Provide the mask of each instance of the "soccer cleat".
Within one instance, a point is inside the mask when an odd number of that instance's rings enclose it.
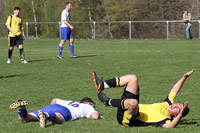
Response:
[[[10,64],[11,62],[11,60],[9,58],[7,61],[7,64]]]
[[[10,109],[16,109],[20,107],[24,107],[28,105],[28,102],[26,101],[19,100],[15,102],[10,105]]]
[[[78,57],[74,54],[74,55],[69,56],[72,58],[76,58]]]
[[[97,72],[93,72],[92,74],[94,83],[95,83],[95,87],[97,91],[103,91],[104,89],[103,81],[100,79],[98,77],[96,73]]]
[[[21,63],[25,64],[28,63],[26,60],[22,59],[21,58]]]
[[[38,113],[40,120],[40,126],[41,128],[45,128],[46,127],[47,119],[48,121],[48,116],[41,110],[39,110]]]
[[[63,59],[65,57],[60,56],[57,56],[58,59]]]
[[[108,101],[109,103],[110,98],[105,95],[102,91],[99,91],[97,92],[98,98],[104,105],[109,106]]]

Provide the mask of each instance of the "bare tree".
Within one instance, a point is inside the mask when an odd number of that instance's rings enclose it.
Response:
[[[35,29],[36,39],[38,39],[37,26],[36,21],[37,23],[36,16],[34,5],[34,1],[32,0],[32,5],[34,18],[35,25]]]

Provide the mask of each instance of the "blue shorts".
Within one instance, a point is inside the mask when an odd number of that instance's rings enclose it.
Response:
[[[69,109],[65,107],[58,104],[51,104],[53,105],[49,105],[43,108],[37,110],[31,113],[34,113],[37,117],[39,119],[38,111],[41,110],[44,112],[51,113],[60,113],[63,117],[65,120],[66,121],[71,120],[72,116],[71,118],[71,114],[69,110],[67,110]]]
[[[60,27],[61,36],[61,40],[67,40],[73,38],[74,38],[71,30],[69,27]]]

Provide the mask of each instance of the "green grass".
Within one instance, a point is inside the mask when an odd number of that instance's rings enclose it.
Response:
[[[69,50],[67,44],[64,48],[63,55],[65,57],[62,61],[56,58],[59,40],[58,39],[40,40],[25,40],[24,45],[26,57],[28,64],[20,64],[19,50],[15,48],[11,62],[11,64],[6,64],[8,47],[6,39],[0,39],[0,98],[0,126],[1,132],[70,132],[68,133],[86,132],[90,133],[97,132],[172,132],[198,132],[200,129],[200,118],[199,114],[200,106],[199,98],[200,94],[199,88],[200,84],[200,40],[156,40],[75,40],[75,50],[77,55],[82,57],[74,59],[69,57]],[[116,108],[106,107],[98,101],[91,74],[95,70],[99,76],[105,79],[128,74],[135,74],[139,77],[140,91],[140,103],[151,103],[163,101],[173,86],[181,77],[184,73],[194,68],[196,71],[186,82],[177,97],[175,102],[180,102],[189,101],[191,111],[187,117],[183,118],[177,128],[171,129],[167,129],[155,127],[143,127],[123,128],[118,125],[116,118]],[[13,111],[9,110],[9,105],[13,102],[19,99],[27,100],[29,104],[27,107],[28,111],[30,112],[48,105],[53,98],[58,98],[78,101],[84,96],[89,96],[95,100],[97,104],[96,110],[106,117],[100,120],[82,119],[58,125],[49,126],[44,129],[39,128],[38,122],[22,123],[17,120],[17,110]],[[114,98],[120,98],[124,88],[113,88],[105,91],[106,94]]]

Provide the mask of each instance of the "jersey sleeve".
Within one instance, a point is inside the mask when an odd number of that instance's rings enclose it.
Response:
[[[66,20],[67,22],[67,13],[63,11],[62,14],[61,19],[62,17],[62,21]]]
[[[67,101],[63,100],[56,98],[56,104],[58,104],[62,106],[63,106],[67,103],[65,102]]]
[[[93,107],[89,105],[87,108],[87,113],[86,118],[92,118],[90,117],[92,113],[96,112],[94,108]]]
[[[6,24],[4,25],[9,26],[10,26],[11,17],[9,16],[7,19]]]
[[[170,105],[174,104],[175,96],[176,98],[176,94],[177,93],[174,92],[170,93],[164,101],[168,103]]]

